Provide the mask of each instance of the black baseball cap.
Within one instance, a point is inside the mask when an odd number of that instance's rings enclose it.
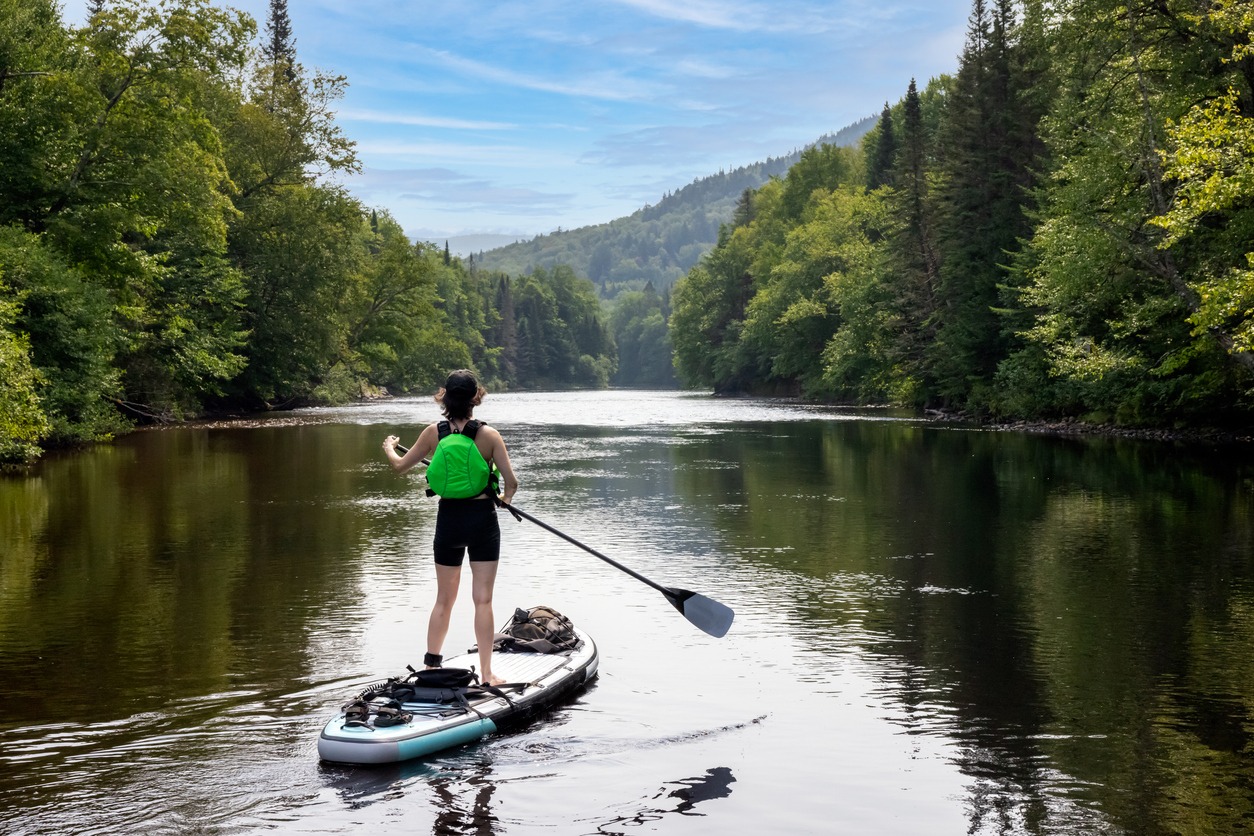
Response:
[[[473,398],[478,393],[479,385],[473,372],[461,368],[450,373],[444,386],[446,394],[469,399]]]

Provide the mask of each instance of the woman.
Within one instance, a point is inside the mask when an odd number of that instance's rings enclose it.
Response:
[[[500,549],[500,535],[495,500],[490,490],[470,499],[439,499],[434,546],[437,582],[437,597],[429,618],[425,667],[438,667],[442,661],[441,651],[449,626],[451,613],[460,585],[462,562],[468,551],[472,578],[472,598],[475,607],[474,626],[480,661],[481,682],[495,685],[504,682],[492,674],[491,661],[495,624],[492,602]],[[481,403],[486,391],[469,370],[455,370],[435,396],[452,433],[462,433],[472,421],[474,407]],[[500,471],[503,482],[503,501],[509,504],[518,486],[504,441],[497,430],[475,421],[471,427],[475,447],[486,462]],[[396,449],[399,439],[391,435],[383,441],[383,449],[393,469],[402,474],[433,455],[440,440],[439,423],[432,423],[425,428],[409,451],[402,456]]]

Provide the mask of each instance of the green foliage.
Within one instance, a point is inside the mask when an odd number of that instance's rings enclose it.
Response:
[[[1019,68],[1028,62],[1010,2],[976,3],[971,16],[966,47],[946,103],[945,117],[936,140],[940,159],[934,186],[937,303],[932,315],[936,337],[927,358],[934,384],[934,398],[945,405],[980,411],[988,399],[988,382],[1013,343],[1012,335],[1003,329],[996,310],[1003,288],[1011,279],[1006,265],[1030,230],[1027,199],[1038,157],[1034,131],[1041,116],[1035,99],[1023,93],[1040,81]]]
[[[831,215],[845,205],[822,187],[814,190],[801,224],[788,232],[782,246],[764,248],[762,252],[773,254],[770,262],[760,261],[754,268],[754,275],[766,277],[747,306],[741,340],[760,365],[769,364],[768,384],[778,381],[796,381],[805,390],[814,391],[816,379],[822,375],[822,366],[814,363],[839,324],[837,307],[830,295],[826,280],[829,275],[845,267],[845,239]],[[796,193],[796,184],[805,180],[806,174],[794,181],[791,172],[778,208],[788,214],[791,210],[789,196]],[[825,167],[816,166],[810,174],[820,177]],[[758,225],[767,221],[766,215],[759,215]]]
[[[839,323],[822,350],[821,380],[810,383],[807,390],[810,394],[863,403],[919,404],[924,383],[919,376],[915,311],[918,306],[898,271],[891,244],[902,223],[884,192],[864,194],[849,186],[840,191],[831,193],[811,223],[810,235],[831,242],[830,271],[823,277],[824,289]]]
[[[829,190],[845,184],[863,182],[862,157],[852,149],[834,145],[818,145],[804,151],[795,165],[791,167],[783,180],[784,186],[779,208],[785,221],[799,221],[816,191]]]
[[[617,349],[618,367],[611,381],[616,385],[628,387],[671,388],[677,384],[672,362],[672,350],[667,326],[668,306],[649,283],[643,291],[630,291],[620,294],[616,300],[610,318],[610,326]]]
[[[777,202],[781,187],[777,180],[756,193],[748,195],[737,215],[740,225],[723,228],[718,246],[675,286],[672,299],[673,309],[670,325],[677,374],[685,385],[711,387],[718,391],[735,391],[747,388],[762,370],[748,371],[745,367],[740,339],[747,306],[753,295],[754,279],[752,267],[765,228],[752,218],[757,206]]]
[[[242,281],[223,261],[228,220],[233,210],[225,193],[229,185],[212,116],[223,97],[220,78],[241,68],[251,27],[246,19],[193,0],[156,7],[138,2],[115,2],[97,12],[89,28],[68,33],[40,2],[0,24],[0,41],[8,43],[6,82],[0,89],[0,124],[5,220],[42,234],[38,243],[5,239],[19,282],[30,284],[19,323],[30,334],[32,351],[51,388],[46,401],[53,423],[53,438],[66,441],[104,436],[120,425],[103,396],[140,414],[176,414],[240,370],[238,314]]]
[[[42,216],[52,198],[53,173],[65,165],[73,151],[67,135],[74,127],[71,71],[75,58],[69,33],[60,26],[53,0],[0,0],[0,195],[0,225]]]
[[[849,260],[859,259],[852,249],[867,241],[847,202],[861,195],[861,160],[854,150],[834,146],[823,146],[807,150],[785,180],[771,182],[742,202],[735,216],[740,225],[725,229],[715,250],[675,288],[673,313],[670,324],[678,374],[687,385],[711,385],[718,391],[802,391],[815,396],[826,391],[823,366],[816,362],[840,323],[838,302],[832,296],[829,277],[850,267]]]
[[[265,31],[265,41],[262,46],[262,53],[266,61],[271,64],[292,67],[296,60],[295,40],[293,34],[286,0],[270,0]]]
[[[515,353],[511,359],[517,387],[533,389],[566,386],[601,388],[606,387],[616,367],[614,345],[591,282],[577,277],[569,267],[559,266],[549,271],[539,269],[520,277],[509,285],[515,317],[517,341]]]
[[[1072,415],[1124,424],[1163,424],[1238,421],[1254,406],[1254,150],[1254,58],[1249,36],[1254,20],[1247,4],[1230,0],[1204,5],[1171,2],[1130,7],[1112,0],[1075,0],[1060,4],[975,0],[959,72],[918,89],[912,81],[902,101],[886,109],[862,146],[862,162],[806,151],[783,180],[765,185],[742,199],[715,247],[675,288],[671,330],[677,370],[686,385],[713,386],[716,391],[793,392],[829,399],[888,402],[1029,419]]]
[[[434,351],[435,344],[458,343],[437,304],[437,258],[430,247],[410,242],[397,222],[389,214],[375,211],[361,229],[368,254],[358,280],[349,287],[347,297],[342,302],[349,325],[348,345],[363,364],[362,375],[394,392],[432,388],[440,379],[439,365],[433,368],[431,364],[449,362],[450,351]],[[452,353],[463,367],[471,364],[468,351]]]
[[[28,335],[13,333],[12,326],[16,320],[19,304],[10,300],[11,291],[0,283],[0,467],[25,464],[34,460],[38,454],[38,444],[51,431],[48,420],[36,391],[43,380],[31,364]]]
[[[339,190],[331,187],[297,185],[271,188],[254,196],[247,212],[233,228],[231,257],[249,279],[249,300],[244,322],[249,332],[248,366],[235,382],[241,395],[256,397],[272,404],[306,399],[324,371],[330,369],[347,351],[345,319],[339,313],[341,301],[350,295],[363,252],[344,243],[359,233],[363,222],[360,206]]]
[[[500,378],[498,366],[501,349],[489,343],[487,339],[499,317],[492,304],[492,286],[490,278],[454,265],[451,260],[438,271],[439,308],[452,334],[464,346],[472,360],[462,365],[479,369],[486,377]],[[432,262],[443,264],[443,257],[440,251],[432,245],[422,245]],[[445,375],[441,374],[435,382],[442,383]]]
[[[863,145],[868,160],[867,187],[873,190],[882,186],[893,185],[892,172],[897,154],[897,140],[893,122],[892,110],[886,101],[877,126],[865,137]]]
[[[1055,391],[1051,411],[1080,412],[1096,419],[1138,424],[1225,419],[1248,406],[1249,372],[1239,350],[1241,279],[1248,220],[1215,204],[1214,219],[1227,215],[1235,224],[1214,224],[1194,238],[1189,217],[1215,171],[1204,164],[1210,139],[1225,136],[1222,91],[1239,78],[1213,73],[1233,47],[1193,26],[1199,19],[1168,7],[1145,7],[1131,11],[1119,4],[1095,1],[1075,3],[1074,14],[1057,30],[1060,87],[1042,132],[1056,163],[1041,193],[1041,208],[1023,265],[1028,282],[1021,299],[1034,312],[1035,324],[1025,331],[1031,363],[1012,360],[1016,386]],[[1163,136],[1175,123],[1179,151],[1167,156],[1169,172],[1181,182],[1175,198],[1160,165]],[[1045,380],[1023,374],[1029,367],[1044,370]],[[1154,223],[1166,227],[1168,235],[1155,234]]]
[[[335,107],[346,91],[347,81],[344,77],[305,71],[300,65],[282,62],[252,64],[243,98],[234,102],[223,117],[224,158],[237,190],[235,204],[245,212],[249,200],[268,189],[286,186],[312,184],[317,173],[359,170],[355,147],[335,122]]]
[[[1192,106],[1179,120],[1167,123],[1167,149],[1163,153],[1165,178],[1177,185],[1171,207],[1152,221],[1167,233],[1160,246],[1186,255],[1198,265],[1194,282],[1197,298],[1190,320],[1197,331],[1221,335],[1225,349],[1245,358],[1254,354],[1254,242],[1254,160],[1254,50],[1249,37],[1254,28],[1254,11],[1246,3],[1220,0],[1209,15],[1186,15],[1186,20],[1207,31],[1219,42],[1225,70],[1215,87],[1227,86],[1227,90]]]
[[[58,444],[104,439],[123,426],[112,404],[120,395],[120,374],[114,362],[121,336],[113,321],[109,293],[87,282],[81,271],[72,267],[39,237],[11,226],[0,228],[0,275],[5,285],[12,312],[11,331],[29,351],[29,360],[38,378],[37,394],[49,427],[46,436]]]

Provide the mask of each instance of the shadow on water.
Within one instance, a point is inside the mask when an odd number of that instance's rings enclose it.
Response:
[[[362,809],[378,803],[388,803],[425,789],[429,791],[435,815],[431,827],[432,836],[453,836],[458,833],[473,836],[494,836],[498,831],[499,820],[494,811],[493,799],[498,789],[491,761],[485,757],[472,760],[466,759],[455,769],[420,761],[360,768],[323,764],[322,771],[328,785],[335,789],[347,809]]]
[[[665,783],[645,804],[640,810],[630,815],[618,817],[598,825],[593,833],[608,836],[624,836],[642,831],[635,829],[653,824],[672,815],[691,816],[702,816],[708,813],[695,811],[698,804],[729,797],[732,792],[731,784],[737,781],[729,767],[715,767],[709,769],[702,775]]]
[[[439,778],[434,779],[429,783],[434,797],[434,805],[438,811],[432,826],[432,836],[442,836],[456,834],[470,834],[474,836],[494,836],[497,832],[498,817],[494,814],[492,800],[497,786],[489,779],[486,768],[483,775],[470,775],[457,782]],[[466,788],[465,797],[457,791],[462,786]]]

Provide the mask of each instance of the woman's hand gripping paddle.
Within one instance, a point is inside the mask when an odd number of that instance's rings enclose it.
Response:
[[[730,630],[734,617],[734,611],[729,607],[715,600],[691,591],[661,585],[514,506],[506,503],[498,497],[495,501],[518,519],[524,518],[567,541],[662,593],[671,604],[690,622],[711,636],[722,637]],[[408,452],[408,448],[398,444],[395,448],[403,455]]]

